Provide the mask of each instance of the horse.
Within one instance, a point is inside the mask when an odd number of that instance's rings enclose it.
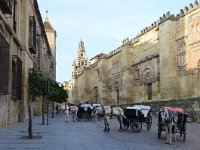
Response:
[[[119,131],[123,130],[122,129],[122,121],[124,114],[124,112],[122,108],[120,107],[119,107],[101,106],[103,105],[99,106],[101,107],[97,107],[95,108],[96,114],[97,115],[101,115],[103,117],[104,121],[104,123],[105,127],[103,131],[105,132],[109,132],[110,131],[109,122],[112,117],[116,117],[118,120],[120,127],[119,126]]]
[[[171,110],[165,108],[161,108],[163,109],[160,109],[159,114],[159,126],[160,132],[163,131],[165,131],[167,135],[167,139],[166,144],[171,144],[172,140],[172,133],[174,136],[174,141],[176,141],[176,133],[175,135],[177,128],[177,122],[176,124],[177,119],[175,115]]]
[[[78,107],[74,105],[66,105],[66,108],[64,109],[67,119],[67,121],[70,121],[69,117],[70,118],[69,114],[70,115],[71,114],[74,122],[76,119],[77,121],[77,117]]]
[[[70,106],[69,105],[71,116],[72,114],[73,121],[77,120],[77,117],[78,107],[74,105]]]

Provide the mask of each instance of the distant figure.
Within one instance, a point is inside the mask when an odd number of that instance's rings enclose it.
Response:
[[[56,116],[58,113],[58,104],[57,102],[56,109]]]

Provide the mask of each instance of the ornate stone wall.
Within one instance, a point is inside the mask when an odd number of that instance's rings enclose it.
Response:
[[[161,103],[164,105],[177,106],[184,106],[189,112],[196,111],[198,112],[198,101],[190,99],[192,98],[200,96],[200,43],[199,45],[200,37],[200,5],[196,0],[195,3],[188,6],[180,10],[180,13],[175,16],[168,12],[140,32],[137,36],[130,40],[128,39],[123,40],[122,45],[118,48],[112,51],[99,60],[94,64],[88,68],[75,79],[78,81],[75,85],[74,92],[79,96],[78,101],[82,103],[81,98],[86,98],[93,102],[97,99],[101,104],[110,104],[114,105],[119,104],[148,103],[154,107]],[[187,104],[191,106],[193,110],[188,110]]]

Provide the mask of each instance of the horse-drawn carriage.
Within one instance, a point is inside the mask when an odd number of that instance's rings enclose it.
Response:
[[[170,134],[174,134],[175,139],[176,141],[176,133],[180,133],[180,137],[182,137],[182,141],[184,142],[186,137],[186,127],[187,115],[183,109],[178,107],[162,107],[161,109],[160,107],[158,118],[158,138],[162,137],[161,136],[161,132],[164,131],[167,133],[167,143],[171,143],[171,139],[172,141]]]
[[[130,127],[133,131],[137,133],[141,131],[143,123],[144,124],[145,124],[147,128],[148,132],[150,130],[152,123],[151,109],[150,106],[140,105],[133,105],[135,106],[127,107],[124,109],[123,126],[124,129],[128,129]]]
[[[77,115],[77,116],[79,120],[90,121],[94,118],[95,118],[95,113],[93,112],[95,107],[98,107],[102,105],[99,104],[81,104],[79,107],[79,109]]]

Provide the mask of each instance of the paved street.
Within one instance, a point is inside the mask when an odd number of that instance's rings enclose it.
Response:
[[[36,139],[27,139],[23,137],[28,135],[27,128],[28,122],[20,123],[3,128],[0,128],[0,150],[7,150],[11,149],[18,150],[28,149],[35,150],[45,150],[43,149],[52,150],[149,150],[147,149],[156,150],[169,150],[173,149],[188,150],[200,150],[200,124],[187,124],[187,130],[188,132],[185,143],[182,142],[179,136],[177,136],[177,142],[175,142],[171,145],[165,144],[166,137],[164,133],[161,135],[161,139],[157,139],[157,125],[156,127],[157,119],[154,117],[152,129],[148,132],[144,126],[140,133],[134,133],[130,130],[118,132],[118,125],[116,120],[112,120],[110,125],[111,129],[110,133],[106,133],[102,132],[103,128],[103,121],[81,122],[65,122],[65,115],[58,115],[53,119],[49,118],[49,126],[41,125],[41,117],[35,117],[33,120],[33,128],[34,136],[36,136]]]

